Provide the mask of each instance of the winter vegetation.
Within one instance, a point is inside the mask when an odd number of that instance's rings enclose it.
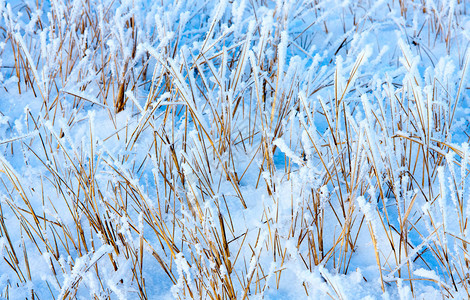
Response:
[[[351,299],[470,298],[470,135],[470,2],[466,0],[274,0],[154,0],[0,0],[0,299]]]

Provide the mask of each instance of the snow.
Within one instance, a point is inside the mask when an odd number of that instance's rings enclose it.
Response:
[[[272,1],[226,0],[222,1],[172,0],[152,1],[52,1],[0,0],[0,299],[41,298],[112,299],[157,298],[350,299],[468,298],[470,192],[469,187],[470,69],[470,2],[453,0],[399,1],[280,0]]]

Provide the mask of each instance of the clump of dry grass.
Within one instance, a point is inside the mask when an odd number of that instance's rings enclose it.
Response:
[[[188,1],[154,3],[145,10],[141,2],[63,2],[2,6],[3,55],[8,56],[6,78],[16,76],[15,91],[4,90],[32,102],[19,118],[14,137],[4,140],[0,166],[2,186],[0,208],[0,252],[5,279],[0,295],[8,299],[21,292],[25,298],[131,298],[155,298],[155,272],[176,298],[245,299],[291,288],[309,297],[347,298],[344,275],[361,274],[357,285],[369,287],[366,293],[421,293],[428,283],[444,297],[468,296],[468,144],[455,144],[452,140],[463,98],[468,96],[466,76],[470,55],[460,45],[459,29],[467,18],[466,2],[455,2],[451,10],[441,13],[443,2],[410,3],[403,1],[388,3],[389,11],[363,0],[344,7],[329,1],[223,1],[217,4]],[[369,47],[371,28],[378,26],[394,15],[400,37],[389,52],[380,41]],[[439,47],[458,58],[455,68],[451,58],[438,60],[431,51]],[[419,58],[428,69],[422,74]],[[381,280],[374,286],[374,275]]]

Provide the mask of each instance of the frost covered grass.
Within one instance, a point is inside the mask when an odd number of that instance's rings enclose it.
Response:
[[[470,216],[469,133],[470,4],[463,0],[338,1],[334,0],[132,1],[0,1],[0,299],[60,299],[200,298],[221,299],[300,298],[327,299],[457,297],[470,297],[469,221]]]

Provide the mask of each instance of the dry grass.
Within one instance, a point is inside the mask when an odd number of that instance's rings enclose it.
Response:
[[[32,102],[20,117],[25,130],[1,142],[0,254],[3,260],[0,296],[9,300],[22,290],[26,298],[127,298],[155,298],[156,275],[172,286],[172,296],[179,298],[246,299],[291,287],[309,297],[348,298],[338,274],[353,274],[361,264],[360,257],[373,257],[377,268],[362,274],[361,285],[393,294],[408,288],[415,297],[429,284],[444,297],[469,296],[468,219],[468,144],[452,142],[462,101],[468,96],[468,83],[465,79],[470,56],[458,32],[468,18],[466,1],[458,1],[442,14],[442,1],[390,1],[387,6],[403,18],[394,23],[403,38],[377,61],[383,45],[378,41],[373,50],[360,35],[371,34],[370,27],[386,22],[384,6],[364,1],[332,9],[330,1],[245,1],[244,14],[238,15],[241,0],[218,4],[186,1],[163,3],[142,10],[140,3],[57,2],[4,6],[0,32],[5,38],[3,75],[18,78],[14,91],[6,90]],[[431,49],[440,49],[458,59],[454,72],[449,61],[436,59]],[[423,76],[417,57],[430,69]],[[20,30],[14,26],[25,20],[33,21]],[[45,9],[49,14],[36,15],[36,9]],[[376,287],[374,281],[374,274],[381,278]],[[377,69],[388,67],[389,73]]]

